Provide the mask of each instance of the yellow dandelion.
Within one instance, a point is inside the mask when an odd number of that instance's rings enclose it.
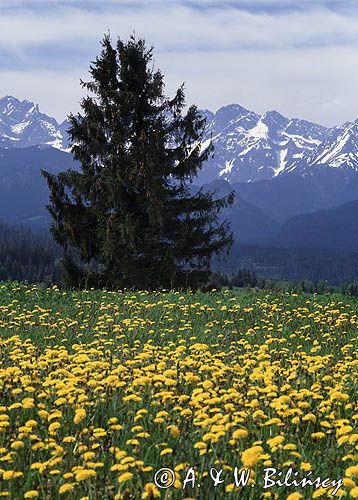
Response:
[[[356,466],[352,466],[347,468],[345,472],[345,476],[348,477],[358,476],[358,465]]]
[[[59,490],[59,494],[62,494],[70,492],[74,490],[74,485],[70,483],[64,483],[64,484],[60,486]]]
[[[11,444],[11,448],[15,450],[18,450],[24,448],[25,445],[23,441],[15,441]]]
[[[287,496],[287,500],[298,500],[302,498],[303,498],[302,494],[298,493],[299,492],[295,492]]]
[[[36,490],[28,490],[26,493],[25,491],[24,498],[36,498],[40,495],[39,494]]]
[[[173,450],[172,448],[166,448],[162,450],[160,454],[162,456],[170,454],[174,451]]]
[[[96,471],[95,471],[91,469],[83,469],[76,472],[75,477],[75,478],[77,482],[84,481],[96,476]]]
[[[76,409],[73,421],[76,425],[83,421],[86,417],[86,410],[82,408],[77,410]]]
[[[253,467],[260,459],[263,452],[263,448],[260,446],[254,446],[250,448],[249,448],[242,452],[241,457],[242,462],[245,468],[246,467]]]
[[[233,439],[237,440],[238,439],[244,438],[248,436],[248,431],[245,429],[238,429],[234,431],[232,435]]]
[[[117,478],[118,483],[122,483],[129,480],[133,478],[133,474],[130,472],[126,472],[122,474]]]
[[[358,486],[355,487],[350,490],[350,496],[353,498],[358,498]]]

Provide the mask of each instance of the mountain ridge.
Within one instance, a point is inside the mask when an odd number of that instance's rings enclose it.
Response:
[[[220,107],[215,113],[209,110],[200,110],[201,114],[207,119],[203,149],[211,140],[214,145],[214,155],[207,160],[203,169],[197,174],[196,183],[203,185],[218,179],[223,179],[231,183],[254,182],[273,179],[294,171],[300,175],[310,175],[313,166],[343,167],[348,166],[358,170],[358,121],[346,123],[340,126],[329,128],[300,118],[289,118],[274,110],[259,114],[235,103]],[[41,112],[39,106],[28,100],[20,100],[10,95],[0,98],[0,148],[21,148],[39,145],[57,148],[66,151],[70,151],[67,130],[70,123],[65,119],[61,124],[54,118]],[[348,151],[344,150],[344,140],[347,144]]]
[[[221,215],[230,219],[237,241],[249,242],[272,238],[286,222],[293,217],[318,211],[331,209],[358,199],[358,120],[335,127],[329,128],[304,120],[288,118],[276,111],[268,111],[261,115],[238,104],[230,104],[220,108],[214,113],[208,109],[200,112],[207,117],[207,131],[203,148],[213,140],[215,148],[214,157],[210,157],[194,181],[198,188],[202,186],[220,195],[236,190],[236,202]],[[49,219],[43,206],[47,202],[48,192],[46,184],[40,173],[41,167],[54,173],[76,166],[68,149],[65,128],[69,126],[66,120],[62,124],[40,111],[39,106],[27,100],[22,101],[11,96],[0,98],[0,217],[13,222],[41,221],[47,224]]]

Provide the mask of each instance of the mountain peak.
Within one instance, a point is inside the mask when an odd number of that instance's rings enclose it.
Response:
[[[224,112],[229,110],[231,111],[235,111],[236,113],[240,113],[244,112],[247,113],[250,111],[237,103],[232,103],[221,107],[217,110],[215,114],[219,112]]]
[[[241,116],[242,117],[246,115],[251,112],[250,111],[238,104],[229,104],[218,109],[215,114],[215,121],[222,123],[228,123],[234,120],[238,120]]]
[[[271,133],[275,135],[275,139],[278,139],[277,138],[276,134],[283,130],[287,125],[289,123],[289,119],[283,116],[283,115],[276,111],[269,111],[263,114],[261,118],[261,122],[267,126]]]
[[[45,114],[41,113],[38,105],[27,99],[21,101],[17,98],[10,95],[0,98],[0,147],[10,148],[15,147],[22,148],[41,144],[42,145],[52,146],[60,149],[64,149],[68,148],[68,143],[66,135],[64,131],[67,127],[65,123],[59,125],[55,119]]]
[[[20,100],[17,98],[13,96],[9,95],[6,95],[0,98],[0,103],[5,102],[13,102],[20,103]]]
[[[264,120],[269,119],[280,123],[281,122],[285,122],[289,121],[288,118],[287,118],[280,113],[274,110],[273,110],[265,112],[262,116],[263,121]]]
[[[7,96],[0,98],[0,114],[4,114],[8,115],[21,104],[20,101],[12,96],[7,95]]]

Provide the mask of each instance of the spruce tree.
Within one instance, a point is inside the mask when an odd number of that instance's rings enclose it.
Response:
[[[145,41],[132,36],[126,43],[119,38],[114,46],[109,36],[105,36],[102,42],[102,52],[90,66],[91,82],[80,82],[89,94],[81,101],[81,113],[69,115],[70,125],[69,133],[74,157],[80,164],[80,170],[73,169],[54,175],[43,171],[50,190],[50,203],[47,207],[53,219],[51,230],[56,240],[64,249],[63,263],[67,286],[150,289],[159,288],[197,287],[205,284],[210,274],[210,263],[212,255],[228,249],[233,242],[227,221],[219,222],[219,211],[233,201],[233,194],[221,199],[214,199],[211,193],[193,190],[191,184],[197,172],[212,151],[211,144],[203,151],[202,142],[205,130],[205,118],[201,116],[196,106],[191,106],[184,115],[185,99],[182,85],[172,99],[165,97],[163,74],[153,69],[153,48],[146,48]]]

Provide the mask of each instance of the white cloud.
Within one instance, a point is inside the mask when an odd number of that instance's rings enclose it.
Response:
[[[83,44],[89,40],[96,40],[109,30],[126,35],[134,30],[150,39],[154,40],[165,50],[181,50],[190,48],[206,50],[214,48],[224,50],[236,49],[241,47],[260,48],[270,48],[293,47],[311,44],[318,45],[358,41],[358,25],[356,16],[344,15],[322,7],[270,14],[261,12],[255,13],[235,8],[218,9],[204,11],[176,4],[158,2],[148,3],[140,9],[114,7],[114,10],[95,11],[85,10],[74,7],[60,7],[55,11],[26,11],[14,9],[3,14],[0,19],[0,46],[19,48],[29,44],[42,44],[50,42],[71,42]]]
[[[43,2],[24,2],[12,0],[12,8],[5,9],[0,18],[0,53],[7,55],[7,65],[0,69],[0,94],[10,94],[33,99],[40,103],[45,112],[52,113],[62,119],[71,110],[76,110],[81,93],[79,78],[86,78],[89,63],[100,50],[99,41],[108,30],[125,38],[135,30],[138,36],[145,36],[149,44],[154,44],[156,64],[164,71],[169,90],[173,91],[184,80],[186,84],[188,99],[212,110],[230,102],[236,102],[259,111],[274,108],[290,116],[295,115],[328,124],[334,124],[358,117],[356,90],[358,82],[358,67],[355,63],[358,43],[358,25],[356,12],[335,11],[326,7],[331,2],[305,1],[307,7],[296,10],[254,11],[252,7],[276,4],[291,7],[298,3],[279,0],[251,0],[251,11],[242,8],[247,2],[228,2],[225,8],[221,8],[225,2],[205,0],[196,4],[210,4],[210,9],[198,9],[187,2],[155,0],[151,2],[113,1],[113,8],[103,8],[110,1],[86,3],[102,8],[95,10],[81,8],[82,2],[52,2],[54,8],[34,9]],[[9,7],[9,2],[0,0],[0,6]]]

